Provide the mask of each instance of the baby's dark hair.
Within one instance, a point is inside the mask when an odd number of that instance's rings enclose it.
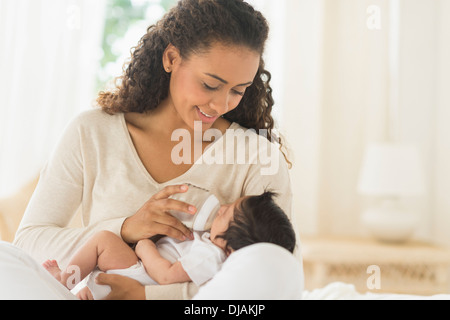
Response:
[[[285,248],[292,253],[295,249],[296,239],[293,227],[285,212],[275,203],[274,198],[276,194],[270,191],[267,191],[258,196],[251,196],[243,200],[240,205],[240,208],[236,207],[234,213],[234,217],[229,226],[228,230],[218,236],[226,241],[227,245],[227,249],[237,250],[253,244],[262,242],[275,244]]]

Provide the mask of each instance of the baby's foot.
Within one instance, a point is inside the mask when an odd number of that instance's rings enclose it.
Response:
[[[42,264],[43,266],[56,280],[61,281],[61,270],[58,265],[56,260],[47,260]]]

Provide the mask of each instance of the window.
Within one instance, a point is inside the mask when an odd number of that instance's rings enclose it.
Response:
[[[97,91],[103,90],[109,83],[122,74],[122,69],[124,64],[130,56],[130,49],[136,46],[141,38],[146,32],[147,28],[158,21],[169,9],[177,3],[177,0],[107,0],[106,13],[106,17],[102,47],[103,54],[101,61],[100,69],[97,76]]]

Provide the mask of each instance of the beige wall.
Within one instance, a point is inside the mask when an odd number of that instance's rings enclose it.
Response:
[[[398,97],[398,117],[397,136],[400,142],[415,143],[421,152],[426,179],[427,194],[411,201],[410,206],[423,217],[415,238],[450,244],[450,198],[447,194],[450,189],[450,97],[448,91],[450,85],[449,52],[450,26],[450,3],[445,0],[399,0],[399,15],[395,20],[399,26],[400,41],[392,41],[390,30],[395,26],[390,23],[389,15],[392,9],[393,0],[333,0],[309,1],[286,0],[287,9],[284,60],[285,84],[283,90],[283,126],[295,155],[295,166],[291,172],[294,191],[294,212],[296,212],[298,229],[304,234],[328,234],[367,235],[358,218],[365,202],[355,191],[364,148],[368,143],[386,140],[388,136],[389,111],[388,106],[392,98]],[[377,5],[381,11],[381,29],[369,30],[366,24],[369,15],[366,10],[371,5]],[[398,61],[389,65],[394,47],[398,48]],[[398,90],[393,84],[391,75],[398,73]]]
[[[433,165],[435,191],[432,195],[432,202],[434,206],[434,213],[432,227],[432,231],[438,241],[444,243],[450,244],[450,174],[450,74],[450,17],[450,1],[441,0],[438,9],[439,14],[437,18],[438,29],[437,34],[437,81],[436,117],[435,130],[436,133],[435,152],[436,161]]]

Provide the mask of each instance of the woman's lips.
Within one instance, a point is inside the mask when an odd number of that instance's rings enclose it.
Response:
[[[210,116],[205,113],[197,106],[196,109],[197,109],[197,113],[202,122],[208,124],[214,123],[218,118],[220,116]]]

